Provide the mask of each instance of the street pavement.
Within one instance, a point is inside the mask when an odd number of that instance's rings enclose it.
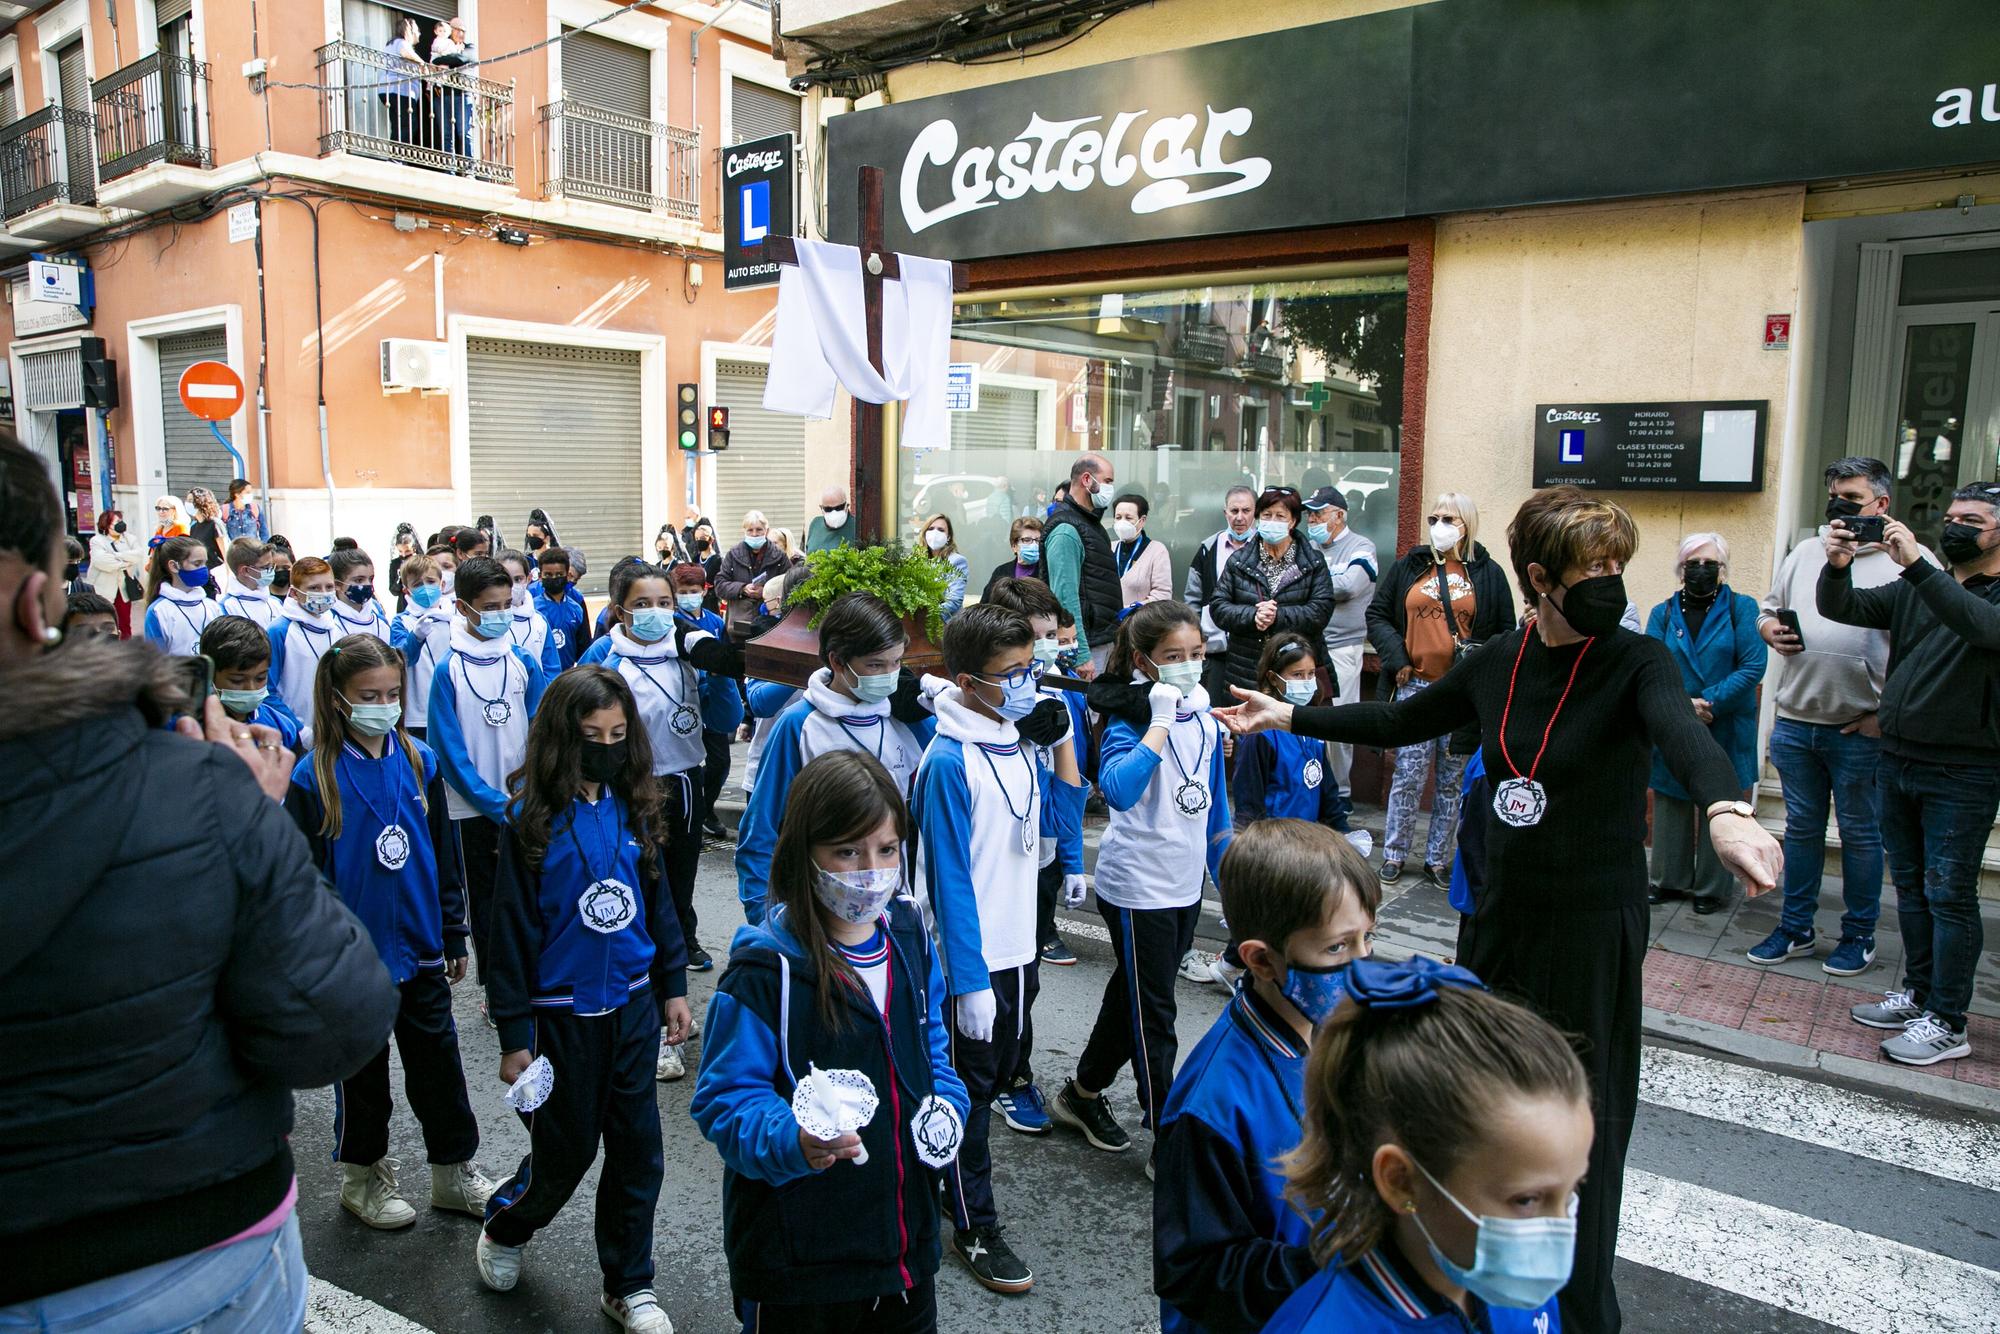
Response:
[[[1628,1171],[1618,1278],[1628,1329],[1646,1334],[1842,1329],[1887,1334],[1993,1331],[2000,1306],[2000,1124],[1899,1092],[1794,1077],[1685,1048],[1648,1046],[1642,1104]],[[424,1330],[537,1334],[604,1329],[591,1227],[594,1172],[561,1216],[529,1246],[521,1287],[505,1296],[484,1290],[473,1267],[475,1221],[429,1210],[421,1133],[398,1097],[391,1144],[420,1220],[403,1233],[375,1233],[339,1209],[331,1152],[332,1096],[324,1089],[298,1095],[299,1212],[314,1292],[307,1328],[319,1334],[411,1334]],[[1011,1242],[1038,1274],[1033,1293],[1008,1299],[978,1289],[948,1252],[939,1279],[943,1331],[1121,1332],[1159,1328],[1150,1279],[1150,1185],[1142,1172],[1149,1137],[1138,1128],[1129,1073],[1110,1092],[1136,1146],[1124,1155],[1101,1154],[1064,1130],[1041,1140],[1014,1134],[995,1117],[995,1188]],[[667,1165],[655,1236],[659,1296],[681,1334],[720,1334],[734,1323],[721,1244],[721,1163],[687,1116],[690,1080],[658,1086]],[[1063,918],[1079,966],[1045,969],[1035,1016],[1038,1073],[1051,1088],[1068,1072],[1087,1034],[1111,960],[1100,924],[1088,914]],[[469,1082],[485,1139],[478,1159],[491,1176],[504,1177],[528,1147],[524,1129],[502,1103],[497,1044],[468,982],[455,999]],[[697,894],[704,942],[720,956],[739,919],[729,855],[706,855]],[[1183,982],[1179,988],[1181,1049],[1187,1050],[1223,1008],[1220,991]],[[700,1015],[720,971],[691,977],[691,1000]]]

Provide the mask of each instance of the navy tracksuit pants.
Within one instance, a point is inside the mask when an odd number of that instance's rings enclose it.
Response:
[[[419,972],[400,986],[401,1001],[392,1037],[404,1065],[406,1098],[423,1131],[428,1162],[451,1165],[472,1160],[479,1145],[478,1125],[469,1102],[452,1011],[451,988],[441,969]],[[387,1044],[363,1068],[335,1087],[334,1160],[368,1166],[387,1155],[392,1102],[389,1053]]]
[[[1026,1033],[1028,1017],[1039,988],[1037,962],[989,974],[997,1006],[992,1041],[981,1042],[965,1037],[956,1027],[955,1016],[946,1016],[951,1026],[951,1063],[967,1086],[971,1107],[958,1157],[945,1171],[946,1195],[957,1230],[996,1224],[998,1217],[992,1191],[989,1136],[992,1098],[1011,1085],[1020,1060],[1021,1044]]]

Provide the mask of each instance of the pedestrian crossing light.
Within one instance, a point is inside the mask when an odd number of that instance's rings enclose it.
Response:
[[[708,409],[708,441],[707,448],[710,452],[725,451],[729,445],[729,408],[725,406],[713,405]]]
[[[699,449],[699,431],[701,415],[698,400],[698,385],[691,383],[680,383],[677,388],[677,432],[679,449],[692,452]]]

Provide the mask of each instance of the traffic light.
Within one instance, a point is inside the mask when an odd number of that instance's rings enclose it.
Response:
[[[694,452],[700,450],[699,431],[701,416],[698,400],[699,386],[693,383],[682,383],[677,386],[677,438],[679,448],[684,451]]]
[[[708,440],[707,449],[711,452],[726,450],[729,445],[729,407],[712,404],[708,410]]]

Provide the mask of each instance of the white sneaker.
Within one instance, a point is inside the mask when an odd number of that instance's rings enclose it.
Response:
[[[698,1014],[691,1014],[686,1036],[689,1041],[700,1036],[701,1029],[700,1018]]]
[[[1197,949],[1191,949],[1183,957],[1178,968],[1178,974],[1182,979],[1202,985],[1212,985],[1216,981],[1211,969],[1217,958]]]
[[[416,1221],[416,1210],[400,1196],[393,1160],[384,1158],[371,1165],[342,1164],[341,1205],[366,1224],[382,1230],[395,1230],[409,1226]]]
[[[1933,1014],[1926,1012],[1907,1026],[1901,1034],[1880,1043],[1884,1055],[1901,1064],[1925,1066],[1952,1059],[1962,1058],[1970,1054],[1969,1040],[1964,1033],[1954,1033]]]
[[[512,1290],[517,1284],[521,1272],[525,1247],[505,1246],[490,1239],[482,1228],[476,1244],[476,1264],[482,1282],[491,1290],[504,1292]]]
[[[1233,991],[1245,969],[1229,963],[1223,955],[1218,954],[1209,966],[1210,980],[1225,989]]]
[[[683,1052],[683,1044],[669,1044],[663,1036],[659,1048],[656,1066],[656,1080],[660,1082],[674,1082],[685,1078],[687,1072]]]
[[[431,1164],[431,1207],[459,1212],[483,1219],[487,1203],[499,1183],[486,1177],[474,1163],[469,1160],[458,1164]]]
[[[623,1299],[604,1295],[601,1300],[602,1311],[628,1331],[637,1331],[643,1334],[673,1334],[673,1327],[669,1318],[659,1305],[653,1290],[642,1290]]]

